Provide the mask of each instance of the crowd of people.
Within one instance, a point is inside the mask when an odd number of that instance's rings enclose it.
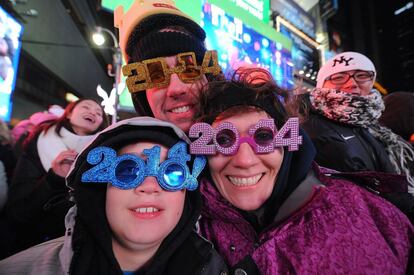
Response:
[[[376,76],[375,66],[369,58],[357,52],[343,52],[327,61],[318,72],[316,88],[308,94],[296,96],[278,86],[269,72],[257,67],[242,67],[225,76],[219,67],[215,50],[206,50],[204,30],[169,0],[136,0],[125,13],[121,7],[115,11],[115,26],[119,29],[120,45],[126,62],[123,71],[138,116],[109,126],[101,105],[92,99],[84,98],[70,104],[60,113],[48,114],[18,135],[18,140],[5,128],[1,127],[0,196],[0,274],[288,274],[414,274],[414,151],[410,140],[414,132],[411,119],[413,93],[396,93],[383,98],[373,87]]]

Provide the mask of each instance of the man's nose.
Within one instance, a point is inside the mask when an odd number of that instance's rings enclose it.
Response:
[[[181,80],[176,73],[172,73],[174,74],[171,74],[170,82],[167,88],[167,96],[172,97],[178,97],[183,95],[187,93],[188,86],[183,82]]]
[[[353,88],[358,87],[358,83],[354,78],[352,75],[345,83],[340,86],[343,88]]]

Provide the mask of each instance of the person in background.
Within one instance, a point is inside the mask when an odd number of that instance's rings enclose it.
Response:
[[[211,241],[235,274],[353,274],[357,273],[390,274],[412,274],[409,266],[414,240],[414,228],[404,214],[386,200],[343,178],[340,172],[320,167],[313,161],[316,151],[310,139],[299,127],[299,119],[289,118],[279,98],[283,92],[278,88],[268,72],[261,69],[237,70],[232,80],[211,82],[201,97],[197,123],[190,128],[189,136],[195,139],[190,145],[191,153],[208,155],[208,171],[200,183],[204,206],[199,224],[201,234]],[[384,175],[374,172],[354,173],[354,178],[370,180],[375,175],[381,183],[393,185],[400,175]]]
[[[403,174],[409,183],[409,192],[414,194],[414,173],[408,168],[414,157],[414,152],[410,145],[388,128],[380,125],[378,121],[384,108],[384,104],[380,94],[373,87],[376,75],[374,64],[364,55],[354,52],[344,52],[335,56],[320,68],[317,78],[317,87],[310,92],[310,111],[302,126],[312,140],[317,150],[316,160],[319,165],[340,171],[374,171]]]
[[[11,135],[8,126],[4,121],[0,119],[0,217],[1,219],[3,206],[4,206],[7,199],[8,185],[10,181],[10,173],[12,172],[15,162],[15,161],[10,153],[11,151]]]
[[[383,98],[385,106],[385,110],[384,111],[379,119],[379,121],[383,126],[387,127],[407,141],[410,142],[410,138],[414,135],[414,92],[393,92]]]
[[[23,150],[23,145],[24,141],[28,136],[33,129],[38,125],[43,123],[47,121],[52,121],[58,119],[64,113],[64,109],[58,105],[51,105],[47,111],[41,112],[37,112],[33,114],[27,119],[22,120],[15,125],[11,131],[13,143],[13,152],[16,159],[19,158]]]
[[[12,153],[13,149],[13,145],[11,133],[9,127],[5,122],[0,119],[0,160],[3,164],[3,166],[6,178],[5,178],[9,185],[11,180],[16,161]]]
[[[37,126],[25,141],[25,148],[17,163],[9,192],[9,196],[6,208],[7,217],[15,230],[15,237],[10,254],[55,237],[61,236],[64,232],[64,217],[72,204],[68,199],[68,190],[65,184],[65,178],[73,161],[80,150],[92,139],[93,135],[107,126],[107,120],[102,108],[98,103],[91,99],[84,98],[69,104],[66,108],[64,114],[57,119]]]
[[[211,51],[206,51],[205,42],[206,35],[203,29],[187,15],[178,9],[172,0],[135,0],[128,11],[124,13],[122,5],[113,12],[115,25],[119,30],[119,39],[124,59],[128,65],[124,66],[123,73],[127,78],[126,83],[131,94],[137,115],[148,116],[173,123],[185,131],[192,125],[197,103],[198,95],[204,84],[213,79],[222,77],[221,70],[218,64],[217,55]]]
[[[201,211],[201,199],[198,187],[197,177],[201,172],[206,162],[204,157],[190,156],[187,149],[189,140],[181,130],[173,124],[146,117],[139,117],[118,122],[100,133],[78,156],[66,180],[76,205],[71,209],[66,217],[66,236],[36,246],[6,259],[0,262],[0,274],[74,274],[78,275],[139,274],[150,274],[216,275],[227,274],[227,267],[209,242],[199,236],[193,229]]]
[[[3,207],[5,204],[7,199],[8,185],[7,175],[2,161],[0,159],[0,214],[2,211]]]
[[[15,167],[15,159],[12,153],[12,140],[10,131],[8,126],[5,122],[0,119],[0,259],[7,255],[8,252],[6,252],[11,243],[8,237],[13,230],[10,230],[8,222],[6,220],[4,207],[7,201],[9,187],[14,167]]]

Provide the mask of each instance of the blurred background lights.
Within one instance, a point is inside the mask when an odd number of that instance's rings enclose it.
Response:
[[[94,33],[93,33],[92,37],[93,41],[96,45],[101,46],[105,43],[105,38],[102,33],[98,32]]]
[[[246,43],[251,43],[251,38],[250,34],[246,33],[244,33],[243,36],[243,41]]]
[[[263,37],[262,42],[263,47],[267,48],[269,45],[269,40],[265,38],[264,39]]]
[[[255,41],[257,42],[254,42],[254,47],[255,51],[259,51],[261,47],[259,42]]]
[[[278,50],[282,50],[283,49],[283,45],[281,43],[277,42],[276,45],[276,49]]]

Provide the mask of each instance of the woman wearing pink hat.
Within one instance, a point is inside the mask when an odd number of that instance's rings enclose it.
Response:
[[[73,203],[68,200],[68,190],[65,184],[65,178],[73,161],[82,148],[92,140],[95,134],[107,126],[106,116],[101,106],[92,99],[83,98],[69,104],[61,116],[38,125],[24,141],[23,152],[19,157],[9,191],[9,197],[6,206],[6,211],[10,221],[15,228],[14,232],[16,236],[9,253],[16,252],[49,239],[62,235],[64,231],[64,216]],[[39,115],[38,119],[43,118]]]

